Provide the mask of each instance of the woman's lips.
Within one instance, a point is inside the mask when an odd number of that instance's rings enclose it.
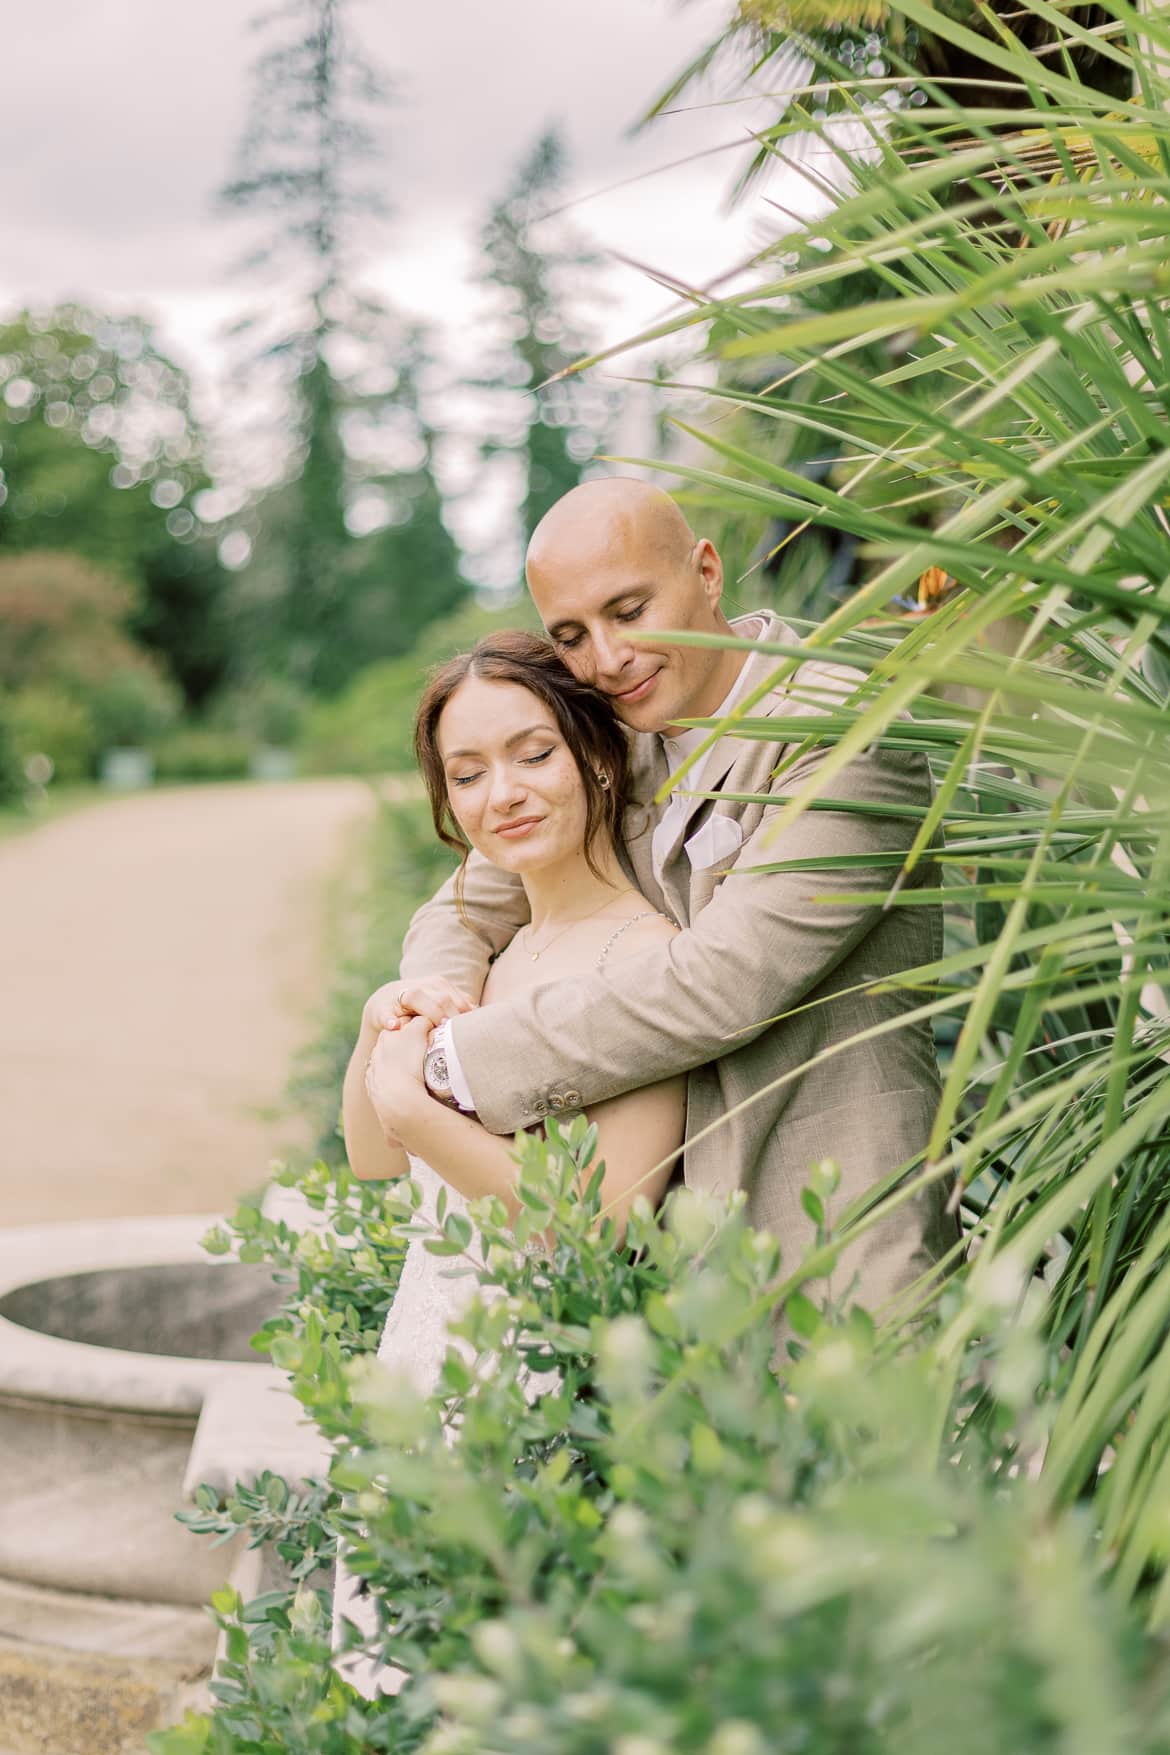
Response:
[[[644,698],[649,692],[659,672],[655,672],[634,688],[627,692],[616,694],[613,698],[618,701],[629,704],[637,702]]]
[[[515,822],[498,827],[495,833],[508,839],[521,838],[539,825],[541,819],[536,817],[519,819]]]

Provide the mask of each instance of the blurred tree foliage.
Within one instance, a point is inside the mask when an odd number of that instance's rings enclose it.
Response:
[[[528,594],[504,608],[486,608],[475,602],[465,603],[457,614],[428,626],[411,654],[367,666],[337,698],[313,705],[300,749],[307,769],[319,772],[353,772],[370,776],[414,772],[413,725],[423,679],[429,670],[455,654],[469,650],[482,637],[502,627],[521,627],[538,633],[541,626]]]
[[[112,317],[69,304],[47,312],[24,312],[0,327],[0,554],[40,549],[75,552],[112,571],[134,587],[123,632],[153,650],[177,679],[190,703],[198,704],[215,689],[224,674],[228,653],[223,572],[192,504],[206,484],[203,435],[192,411],[188,376],[156,346],[150,326],[138,317]]]
[[[424,621],[445,612],[465,590],[432,468],[431,434],[419,412],[418,386],[428,367],[423,336],[402,322],[382,299],[358,287],[352,239],[359,223],[366,243],[387,210],[377,182],[361,173],[382,156],[375,121],[392,97],[389,84],[347,27],[348,0],[294,0],[291,5],[257,16],[255,28],[279,33],[254,63],[251,106],[233,178],[219,192],[223,206],[267,221],[267,231],[246,261],[249,269],[280,272],[282,294],[239,326],[252,350],[242,370],[250,388],[276,367],[283,428],[291,437],[282,482],[253,508],[258,529],[254,560],[242,579],[257,659],[312,689],[331,693],[369,659],[406,650]]]
[[[425,630],[436,625],[467,601],[467,585],[462,575],[458,548],[443,520],[443,502],[434,471],[435,430],[424,411],[422,389],[432,370],[424,331],[416,327],[407,333],[398,367],[396,409],[413,428],[415,468],[402,467],[386,487],[390,519],[364,538],[359,546],[360,564],[353,579],[349,625],[354,645],[366,663],[397,657],[411,650]]]
[[[598,260],[574,231],[546,217],[564,187],[567,157],[559,133],[550,129],[539,138],[499,202],[492,208],[482,234],[482,281],[496,293],[502,343],[487,355],[487,371],[475,387],[491,391],[498,412],[487,452],[514,454],[522,473],[520,513],[524,543],[552,504],[577,484],[603,438],[611,413],[610,400],[596,382],[576,378],[548,383],[586,350],[586,342],[573,318],[572,295]]]
[[[82,688],[119,669],[150,663],[126,631],[137,604],[134,589],[126,580],[72,553],[40,550],[0,558],[0,624],[5,632],[0,648],[0,688],[15,689],[46,681]]]
[[[99,752],[114,745],[148,743],[177,719],[181,694],[160,660],[130,636],[139,595],[130,581],[68,551],[35,550],[0,558],[0,684],[10,733],[22,762],[36,753],[50,756],[58,779],[80,780],[88,776]]]

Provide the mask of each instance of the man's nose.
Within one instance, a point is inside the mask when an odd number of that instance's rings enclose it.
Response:
[[[633,644],[618,630],[603,627],[594,634],[593,647],[598,680],[617,678],[629,664],[633,655]]]

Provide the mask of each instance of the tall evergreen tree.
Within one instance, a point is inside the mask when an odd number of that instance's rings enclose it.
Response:
[[[351,590],[351,629],[368,662],[408,653],[427,624],[454,611],[467,595],[457,545],[444,524],[434,465],[436,433],[426,414],[422,386],[431,368],[425,329],[418,325],[409,331],[400,356],[394,393],[394,411],[405,428],[414,452],[414,460],[372,480],[370,485],[383,504],[385,520],[362,540]]]
[[[570,227],[552,220],[537,228],[563,187],[567,169],[566,151],[558,131],[550,129],[539,138],[500,201],[492,208],[482,234],[482,281],[495,292],[504,337],[478,387],[494,391],[499,416],[488,450],[514,453],[520,462],[523,480],[520,519],[525,542],[549,507],[580,480],[606,429],[610,411],[607,396],[592,382],[575,379],[547,382],[588,349],[573,302],[584,271],[596,265],[597,257]]]
[[[403,412],[401,358],[410,351],[409,334],[386,303],[358,288],[353,240],[358,221],[366,245],[388,212],[369,170],[382,156],[376,123],[392,97],[389,83],[354,37],[347,20],[353,0],[291,0],[277,12],[261,16],[256,28],[283,32],[255,61],[253,102],[234,177],[220,192],[224,206],[270,222],[248,265],[282,279],[277,320],[256,316],[245,325],[259,341],[252,359],[282,365],[291,443],[282,485],[261,506],[256,576],[267,599],[262,620],[279,660],[296,679],[314,688],[335,689],[369,657],[355,612],[356,584],[368,570],[367,542],[350,525],[354,501],[378,481],[393,490],[395,473],[368,444],[358,456],[346,443],[347,431],[359,424],[367,438]],[[382,614],[390,626],[440,608],[462,589],[456,549],[443,528],[439,491],[430,476],[431,493],[416,496],[411,516],[432,521],[429,548],[443,575],[388,588]]]

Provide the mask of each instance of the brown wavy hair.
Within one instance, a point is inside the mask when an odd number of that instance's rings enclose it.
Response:
[[[448,660],[429,679],[417,709],[414,731],[415,756],[427,790],[436,835],[466,861],[470,848],[451,811],[444,766],[437,741],[440,717],[449,700],[468,677],[515,684],[527,690],[550,710],[581,775],[586,800],[585,857],[595,875],[602,876],[591,851],[603,831],[615,846],[619,844],[628,791],[628,747],[626,734],[605,697],[576,678],[547,639],[521,631],[509,630],[483,637],[471,651]],[[608,778],[608,786],[603,785],[598,775]]]

